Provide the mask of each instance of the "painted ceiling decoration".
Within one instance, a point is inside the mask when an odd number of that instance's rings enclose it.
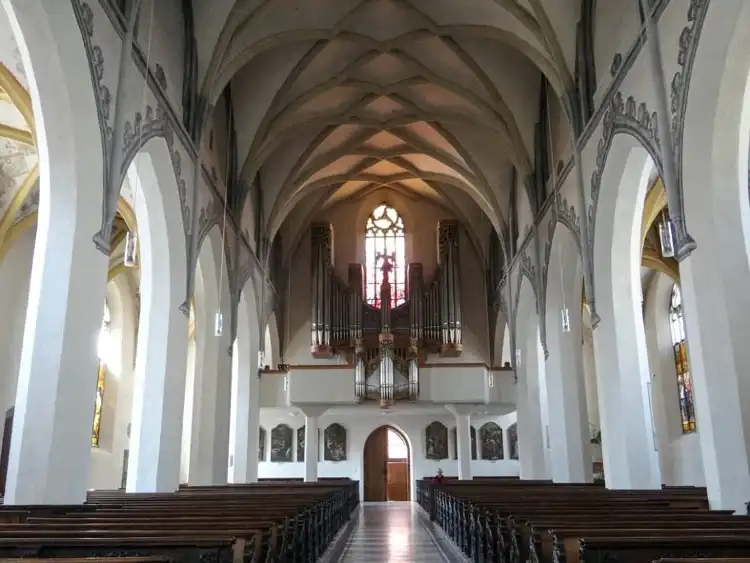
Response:
[[[35,133],[35,123],[25,70],[21,61],[21,56],[10,28],[0,30],[0,104],[0,249],[13,235],[14,227],[28,220],[32,220],[36,213],[39,201],[39,167]],[[7,20],[3,18],[2,26],[9,26]]]
[[[540,86],[543,75],[566,106],[565,95],[573,90],[576,26],[581,8],[577,0],[338,0],[218,0],[211,4],[211,22],[196,29],[203,95],[212,104],[231,83],[241,180],[249,183],[258,177],[264,193],[265,227],[272,238],[286,220],[301,232],[320,209],[385,188],[430,200],[452,211],[469,226],[478,209],[499,233],[505,232],[513,167],[524,177],[531,173]]]

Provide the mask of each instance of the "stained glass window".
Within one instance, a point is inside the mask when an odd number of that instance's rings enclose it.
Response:
[[[685,434],[696,430],[695,410],[694,410],[692,382],[688,357],[681,294],[679,286],[675,284],[672,291],[669,310],[670,316],[670,323],[672,338],[679,397],[682,429]]]
[[[366,301],[375,307],[380,308],[380,289],[383,279],[382,267],[387,256],[392,268],[389,274],[389,281],[391,285],[391,306],[395,307],[405,302],[405,282],[406,274],[405,251],[405,240],[403,220],[396,210],[386,204],[381,204],[375,208],[367,221],[365,237],[366,283]]]
[[[98,352],[99,362],[96,385],[96,392],[94,416],[92,427],[91,445],[94,447],[99,447],[100,441],[101,421],[106,375],[106,367],[110,352],[111,346],[111,314],[109,308],[105,301],[102,324],[100,331],[98,342]]]

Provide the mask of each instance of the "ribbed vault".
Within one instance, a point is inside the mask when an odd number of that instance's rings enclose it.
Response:
[[[28,90],[27,78],[11,28],[4,11],[0,10],[0,85],[0,259],[14,234],[26,222],[34,220],[39,198],[38,183],[39,171],[34,118],[31,99]]]
[[[448,207],[460,218],[475,216],[477,208],[500,233],[506,227],[512,166],[523,175],[531,172],[535,125],[539,114],[539,94],[543,75],[561,98],[572,89],[575,31],[580,4],[577,0],[280,0],[218,0],[211,3],[211,18],[198,33],[204,95],[213,103],[231,85],[241,179],[249,183],[259,179],[263,195],[266,232],[273,237],[286,220],[302,231],[318,209],[386,187]],[[202,1],[194,0],[198,17],[207,11]]]

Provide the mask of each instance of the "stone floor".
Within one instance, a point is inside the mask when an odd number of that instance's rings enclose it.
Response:
[[[449,557],[450,549],[443,549],[439,546],[438,541],[429,529],[427,519],[419,512],[417,507],[408,502],[392,502],[388,503],[364,503],[360,509],[359,519],[344,549],[340,563],[452,563],[460,560]]]

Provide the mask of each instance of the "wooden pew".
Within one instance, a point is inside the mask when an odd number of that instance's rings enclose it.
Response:
[[[498,561],[516,563],[522,561],[588,562],[609,560],[650,562],[664,556],[708,555],[712,557],[750,555],[750,517],[732,515],[729,511],[709,511],[705,488],[667,487],[658,491],[610,491],[599,485],[555,485],[541,481],[527,483],[516,479],[496,480],[481,480],[450,482],[438,485],[426,480],[418,484],[418,500],[436,522],[443,527],[456,544],[476,562]],[[679,539],[690,537],[679,549]],[[726,543],[723,550],[717,537]]]
[[[131,494],[120,491],[94,491],[89,494],[86,504],[63,507],[7,506],[0,508],[0,558],[31,557],[81,558],[142,556],[171,561],[234,563],[306,562],[315,560],[322,554],[358,503],[358,484],[347,479],[322,483],[288,483],[281,486],[254,485],[183,488],[174,493]]]

